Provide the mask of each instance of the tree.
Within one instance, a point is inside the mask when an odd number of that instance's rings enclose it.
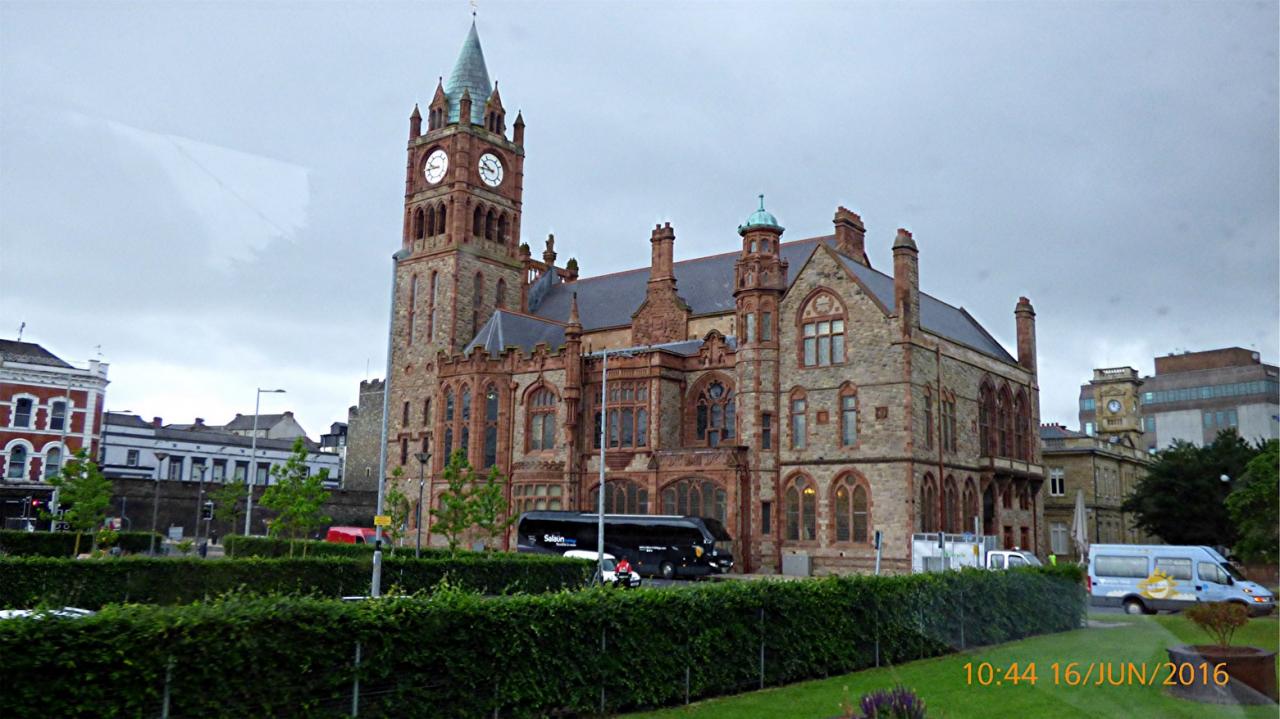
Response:
[[[506,479],[496,467],[492,467],[483,484],[474,489],[471,498],[473,523],[485,538],[492,540],[502,535],[516,519],[515,514],[509,514],[505,491]]]
[[[224,485],[210,493],[210,497],[213,503],[214,520],[229,524],[231,534],[238,527],[240,518],[243,514],[243,503],[246,497],[247,487],[245,481],[237,479]]]
[[[467,460],[465,451],[459,448],[450,456],[441,476],[446,486],[439,499],[439,507],[430,509],[430,513],[433,518],[433,530],[445,536],[450,552],[456,552],[461,536],[473,526],[469,486],[474,479],[474,471]]]
[[[1231,429],[1221,431],[1211,444],[1199,448],[1183,440],[1157,453],[1155,462],[1122,507],[1122,511],[1134,514],[1136,525],[1170,544],[1188,545],[1232,546],[1236,538],[1236,528],[1227,511],[1225,500],[1230,488],[1230,482],[1222,482],[1221,477],[1239,478],[1258,451]]]
[[[58,474],[47,481],[58,491],[60,505],[68,506],[61,520],[66,522],[77,532],[73,555],[78,556],[82,532],[95,532],[104,522],[112,498],[112,484],[104,476],[95,462],[89,459],[86,451],[82,448],[66,463]]]
[[[1226,501],[1229,513],[1236,526],[1239,538],[1233,546],[1233,552],[1246,561],[1275,565],[1279,559],[1280,535],[1280,441],[1272,439],[1266,442],[1261,451],[1248,465]]]
[[[392,472],[393,482],[388,485],[384,499],[384,513],[390,517],[392,523],[383,530],[387,535],[392,547],[391,552],[393,556],[395,548],[403,538],[407,530],[407,522],[411,509],[409,501],[401,489],[404,472],[401,467],[396,467]]]
[[[264,491],[261,501],[262,506],[277,512],[277,516],[270,523],[268,534],[273,537],[286,537],[291,540],[290,556],[293,552],[293,542],[332,520],[321,511],[331,494],[322,486],[329,472],[326,468],[313,475],[309,474],[306,462],[309,453],[301,436],[294,442],[291,455],[284,465],[273,467],[271,472],[276,482]]]

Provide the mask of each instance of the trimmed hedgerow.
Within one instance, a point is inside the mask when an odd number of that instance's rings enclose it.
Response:
[[[307,594],[325,597],[369,594],[372,559],[333,557],[211,560],[138,557],[91,560],[32,558],[0,558],[0,608],[26,608],[38,606],[73,606],[93,610],[112,603],[182,604],[230,593],[277,594]],[[447,579],[451,585],[486,594],[553,591],[582,586],[591,573],[590,562],[553,556],[480,553],[441,559],[383,558],[382,591],[415,592],[428,589]]]
[[[30,532],[11,530],[0,530],[0,554],[14,556],[71,557],[75,548],[76,532],[52,532],[46,531]],[[161,535],[148,532],[118,532],[112,544],[129,553],[146,552],[150,550],[152,537],[156,537],[157,545],[162,541]],[[93,538],[92,534],[86,533],[81,535],[80,552],[87,552],[92,544]]]
[[[1086,603],[1078,570],[1061,568],[885,577],[834,578],[794,582],[729,582],[672,590],[620,591],[609,589],[489,598],[445,590],[429,596],[346,603],[311,598],[249,597],[174,607],[111,607],[95,616],[73,620],[45,619],[0,621],[0,676],[5,676],[7,706],[38,707],[41,717],[157,716],[167,683],[171,715],[209,717],[273,716],[348,717],[356,679],[359,684],[359,716],[537,717],[599,713],[628,710],[729,693],[860,669],[880,663],[898,663],[963,648],[1080,627]]]
[[[255,536],[231,535],[222,540],[227,557],[290,557],[292,548],[292,557],[303,556],[304,550],[306,556],[336,556],[368,558],[374,550],[374,544],[352,544],[310,540],[298,540],[292,543],[289,540]],[[449,557],[449,552],[445,549],[423,547],[421,551],[422,557]],[[413,547],[396,547],[394,551],[396,556],[412,555],[414,551]],[[383,548],[384,556],[391,556],[392,550],[390,544],[384,541]]]

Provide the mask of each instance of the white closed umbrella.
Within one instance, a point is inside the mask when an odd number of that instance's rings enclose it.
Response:
[[[1080,551],[1081,561],[1086,561],[1089,544],[1087,522],[1087,513],[1083,491],[1078,489],[1071,531],[1071,535]]]

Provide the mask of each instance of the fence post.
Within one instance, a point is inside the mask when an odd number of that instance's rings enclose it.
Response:
[[[170,715],[170,692],[172,672],[174,665],[174,660],[171,655],[166,662],[165,676],[163,690],[162,707],[162,711],[161,715],[162,719],[169,719]]]
[[[965,620],[965,597],[963,587],[959,590],[960,600],[959,604],[960,614],[960,646],[961,650],[966,649]]]
[[[685,674],[685,701],[686,705],[690,703],[690,666],[686,661]]]
[[[600,664],[603,674],[604,668],[604,661],[607,657],[606,632],[606,625],[602,624],[601,631],[601,660]],[[606,699],[605,676],[600,677],[600,715],[605,715]]]
[[[361,660],[361,644],[358,640],[355,644],[353,679],[351,717],[358,717],[359,705],[359,675]]]
[[[765,613],[764,608],[762,605],[759,611],[760,639],[759,658],[759,688],[763,689],[765,685]]]

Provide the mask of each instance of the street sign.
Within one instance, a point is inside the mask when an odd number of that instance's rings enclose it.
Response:
[[[374,519],[375,526],[387,527],[391,526],[391,517],[388,515],[377,515]]]

